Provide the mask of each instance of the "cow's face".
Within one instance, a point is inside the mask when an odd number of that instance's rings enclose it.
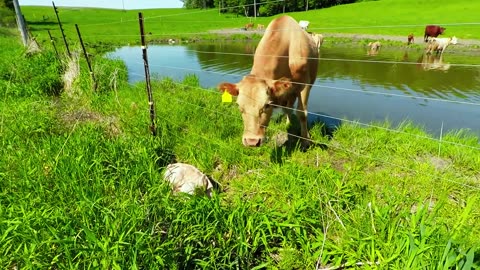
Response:
[[[454,36],[453,36],[450,43],[456,45],[458,43],[458,39]]]
[[[447,28],[441,27],[440,28],[439,34],[443,34],[446,29]]]
[[[238,84],[226,83],[221,83],[218,87],[221,92],[227,91],[232,95],[237,97],[237,103],[241,112],[244,126],[244,131],[242,141],[245,146],[249,146],[256,147],[261,145],[264,140],[266,129],[269,123],[273,110],[272,104],[277,100],[288,94],[292,89],[292,84],[288,79],[272,80],[264,80],[251,75],[244,77]]]

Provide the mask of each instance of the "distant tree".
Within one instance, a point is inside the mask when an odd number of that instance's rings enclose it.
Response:
[[[184,3],[183,5],[184,7],[189,9],[202,8],[211,8],[215,7],[215,1],[213,0],[180,0]]]
[[[283,1],[267,0],[181,0],[186,8],[222,8],[222,13],[231,13],[251,17],[255,15],[253,10],[257,10],[257,15],[264,16],[270,16],[285,12],[305,11],[315,9],[325,8],[336,5],[365,1],[366,0],[287,0]],[[254,3],[256,3],[256,9],[253,7]],[[9,0],[0,0],[1,1],[11,1]]]

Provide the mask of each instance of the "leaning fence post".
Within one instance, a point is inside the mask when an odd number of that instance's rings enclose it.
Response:
[[[151,88],[150,79],[149,65],[148,64],[147,49],[145,40],[144,23],[143,15],[140,11],[139,14],[139,20],[141,37],[141,41],[143,56],[145,73],[146,87],[148,98],[149,109],[150,115],[151,124],[150,126],[150,130],[153,136],[156,136],[155,118],[156,118],[155,114],[155,110],[153,97]]]
[[[50,40],[54,49],[58,60],[60,60],[60,57],[57,49],[53,38],[51,34],[50,30],[48,30],[48,35],[49,33]]]
[[[80,43],[81,43],[82,49],[84,53],[85,58],[88,66],[90,75],[92,80],[93,86],[93,87],[94,92],[97,88],[97,84],[95,78],[94,73],[92,69],[88,55],[84,45],[78,25],[79,24],[75,24]]]
[[[60,19],[58,13],[57,9],[53,1],[52,2],[53,6],[57,19],[61,32],[65,45],[67,52],[69,57],[71,57],[71,55],[66,38],[64,32]]]

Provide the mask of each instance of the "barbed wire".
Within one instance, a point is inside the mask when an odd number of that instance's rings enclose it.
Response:
[[[477,106],[480,106],[480,103],[464,101],[443,99],[439,98],[435,98],[423,96],[412,96],[400,94],[382,92],[366,90],[349,88],[324,85],[303,83],[297,82],[293,82],[294,84],[307,86],[308,85],[318,88],[323,88],[339,90],[344,91],[378,95],[400,97],[400,98],[417,99],[426,100],[440,102],[452,103],[457,104]],[[178,67],[162,65],[151,64],[150,66],[164,68],[182,70],[197,72],[202,73],[210,73],[214,74],[232,76],[241,78],[247,74],[239,74],[227,72],[222,72],[207,70],[201,70],[189,68]],[[268,78],[264,78],[258,77],[260,79],[269,80]]]
[[[205,135],[194,131],[195,132],[189,132],[189,134],[201,139],[210,144],[214,143],[216,145],[225,148],[229,151],[233,151],[251,162],[258,163],[258,157],[253,157],[242,152],[234,149],[230,146],[226,146],[216,141],[212,141],[211,139],[205,137]],[[276,173],[285,177],[290,178],[294,176],[288,174],[285,170],[276,170]],[[189,103],[183,100],[174,98],[177,102],[186,103],[187,105],[194,106],[198,107],[202,109],[206,109],[198,105]],[[174,122],[169,120],[168,118],[164,118],[164,121],[181,129],[181,126]],[[353,226],[349,226],[349,228],[354,230],[363,235],[368,235],[368,234]],[[196,149],[198,149],[198,145],[186,140],[182,141],[187,144]],[[209,148],[203,147],[203,143],[199,146],[211,154],[217,154],[214,152]],[[331,197],[335,197],[335,194],[331,194],[325,190],[322,190],[323,193]],[[341,215],[344,219],[346,213],[344,210]],[[345,226],[342,222],[342,226],[345,230]],[[217,111],[211,110],[216,113],[218,113]],[[320,174],[324,174],[323,170]],[[239,119],[235,117],[235,119]]]
[[[347,119],[345,118],[341,118],[313,112],[308,112],[308,114],[325,118],[350,123],[355,125],[359,125],[372,128],[375,128],[391,132],[399,133],[411,136],[422,139],[426,139],[434,141],[440,143],[445,143],[457,146],[459,146],[476,150],[480,150],[480,147],[476,147],[457,143],[446,140],[443,140],[432,137],[424,136],[407,132],[402,131],[397,129],[392,129],[380,126]],[[293,107],[291,108],[275,104],[271,105],[278,108],[293,110],[292,111],[296,112],[303,112]],[[202,89],[201,87],[197,89]],[[247,97],[251,99],[251,97]],[[220,92],[217,93],[220,94]]]
[[[370,63],[394,64],[406,64],[415,65],[422,64],[417,62],[399,61],[394,61],[372,60],[350,59],[329,58],[321,57],[297,57],[300,59],[318,60],[337,61],[351,62]],[[289,58],[289,56],[268,55],[264,54],[244,53],[219,52],[214,52],[198,50],[192,50],[190,49],[185,51],[200,53],[205,54],[227,55],[250,56],[253,58],[255,56],[267,57],[278,58]],[[469,67],[480,67],[480,64],[461,64],[449,63],[450,66]]]
[[[309,28],[309,30],[328,30],[351,29],[360,29],[377,28],[422,27],[426,24],[407,24],[405,25],[375,25],[353,26],[320,27]],[[223,10],[241,7],[246,7],[256,5],[254,4],[246,4],[244,5],[231,6],[225,7],[221,7],[201,10],[189,12],[183,12],[179,13],[144,17],[144,21],[160,18],[164,18],[178,16],[182,16],[186,15],[210,12]],[[123,17],[120,21],[115,21],[86,24],[82,24],[81,27],[100,26],[104,25],[119,24],[133,22],[137,22],[139,19],[129,19],[123,20]],[[465,22],[461,23],[434,23],[446,26],[465,26],[480,25],[480,22]],[[202,32],[203,33],[175,33],[175,35],[183,35],[206,34]],[[284,0],[277,0],[273,1],[268,1],[257,4],[264,4],[280,2],[284,2]],[[179,23],[183,22],[187,23],[191,23],[191,21],[169,21],[172,22]],[[62,11],[66,12],[73,11],[73,9],[66,9]],[[133,36],[131,35],[112,35],[115,36]],[[286,29],[277,29],[273,31],[282,31]],[[167,33],[165,34],[155,34],[158,35],[172,35]],[[95,35],[88,35],[85,37],[92,37]],[[205,22],[204,20],[199,22]],[[219,21],[214,21],[217,23]],[[245,17],[248,18],[252,17]]]
[[[230,6],[226,7],[214,8],[198,10],[199,11],[184,12],[172,14],[168,14],[152,16],[148,16],[144,17],[144,21],[146,21],[161,18],[165,18],[179,16],[183,16],[187,15],[203,13],[212,12],[217,12],[220,10],[224,10],[241,7],[253,6],[255,4],[246,4],[244,5]],[[138,19],[126,19],[128,20],[117,22],[119,21],[115,21],[100,23],[82,24],[81,27],[96,26],[115,24],[118,24],[130,22],[138,22]],[[284,0],[277,0],[275,1],[270,1],[262,2],[261,4],[280,2],[284,2]],[[179,21],[182,22],[190,22],[188,21]],[[249,17],[244,17],[247,18]],[[206,21],[201,21],[204,22]]]
[[[362,158],[364,158],[378,162],[394,167],[419,175],[427,176],[431,177],[432,175],[417,171],[408,167],[391,162],[387,161],[384,159],[377,158],[340,147],[340,146],[322,141],[315,140],[310,138],[305,138],[301,136],[291,133],[270,127],[267,128],[279,132],[285,133],[289,136],[302,140],[308,141],[316,145],[325,145],[328,147],[334,148],[356,156]],[[198,105],[192,103],[181,99],[172,98],[177,101],[188,105],[193,106],[233,118],[231,115],[227,115],[221,112],[215,110],[207,109],[205,107]],[[449,179],[445,179],[446,181],[462,186],[477,190],[480,190],[480,187],[470,185],[460,182]],[[437,174],[432,178],[436,178],[440,179],[440,178]],[[184,85],[182,86],[193,87],[188,85]],[[437,141],[442,143],[446,141]],[[436,168],[434,172],[438,172]],[[174,82],[174,84],[181,85]],[[165,120],[171,122],[167,119],[163,119]],[[266,128],[268,126],[263,126]]]
[[[477,147],[463,144],[450,141],[422,135],[420,135],[396,129],[387,128],[382,126],[365,123],[344,118],[336,117],[324,114],[312,112],[308,112],[309,115],[318,116],[323,118],[330,119],[338,121],[345,122],[355,125],[358,125],[366,127],[379,129],[391,132],[396,133],[412,136],[419,139],[424,139],[436,142],[441,144],[442,143],[467,148],[474,150],[480,150],[480,147]],[[211,90],[209,89],[203,88],[199,86],[197,87],[176,82],[174,82],[176,85],[209,92],[221,95],[220,91]],[[295,108],[291,108],[275,104],[272,104],[272,106],[283,109],[287,109],[293,112],[302,112]],[[145,76],[137,73],[136,75],[144,77]],[[246,97],[252,100],[252,97]]]
[[[308,27],[309,30],[313,29],[318,30],[322,29],[323,30],[331,30],[348,29],[352,29],[373,28],[397,28],[418,27],[424,27],[427,25],[431,25],[430,23],[426,23],[428,24],[422,24],[400,25],[379,25],[357,26],[348,26],[326,27],[318,27],[314,28]],[[480,25],[480,22],[467,22],[463,23],[432,23],[432,26],[433,25],[452,26],[476,25]]]

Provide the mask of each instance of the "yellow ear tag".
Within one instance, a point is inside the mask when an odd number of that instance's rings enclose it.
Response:
[[[222,95],[222,102],[225,103],[231,103],[232,101],[232,96],[228,91],[224,91]]]

